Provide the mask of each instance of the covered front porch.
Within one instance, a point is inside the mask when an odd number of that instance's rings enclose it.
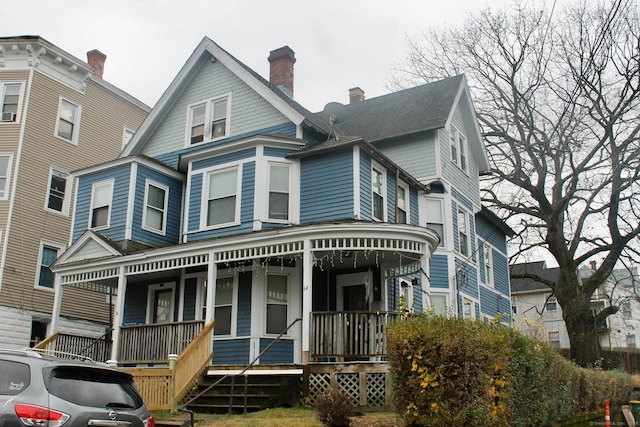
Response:
[[[428,260],[438,241],[435,233],[423,227],[399,224],[351,222],[287,228],[227,238],[195,242],[128,254],[116,253],[94,233],[82,237],[52,267],[56,275],[54,310],[50,327],[50,348],[126,365],[166,363],[170,354],[180,354],[204,328],[215,320],[210,342],[214,353],[211,365],[246,365],[260,355],[257,364],[301,364],[314,362],[382,361],[386,352],[385,327],[400,315],[398,310],[419,312],[428,306]],[[81,337],[56,333],[64,291],[69,288],[104,293],[112,314],[112,325],[103,337]]]

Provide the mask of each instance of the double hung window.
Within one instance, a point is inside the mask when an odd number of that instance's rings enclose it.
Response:
[[[10,178],[11,166],[13,156],[10,154],[0,154],[0,199],[6,199],[8,198]]]
[[[468,173],[467,145],[467,141],[465,135],[458,129],[452,126],[450,130],[451,161],[459,167],[460,169],[466,173]]]
[[[470,252],[469,245],[469,237],[468,216],[467,212],[463,209],[459,207],[457,219],[458,225],[459,249],[460,254],[464,256],[469,256]]]
[[[426,227],[438,233],[440,240],[438,247],[444,247],[445,245],[444,222],[444,218],[442,208],[442,201],[437,199],[426,199],[426,210],[427,222]]]
[[[67,214],[69,207],[69,190],[70,180],[68,174],[51,168],[49,183],[49,189],[46,208],[58,212]]]
[[[63,246],[51,243],[41,243],[40,250],[40,263],[39,270],[37,275],[36,284],[38,287],[50,289],[54,289],[54,275],[50,268],[51,264],[56,260],[59,254],[63,250]]]
[[[20,97],[22,90],[22,83],[7,83],[3,84],[0,84],[0,94],[2,97],[0,100],[0,122],[16,122],[18,116],[20,101]]]
[[[399,223],[404,224],[408,223],[409,219],[408,212],[409,214],[409,190],[407,186],[402,183],[398,185],[397,192],[397,214],[396,222]]]
[[[59,103],[57,124],[56,125],[56,136],[67,141],[77,144],[79,121],[81,107],[63,98],[61,98]]]
[[[492,249],[486,242],[483,246],[484,269],[485,277],[485,281],[488,286],[494,286],[493,270]]]
[[[113,185],[113,181],[106,181],[93,184],[92,193],[91,213],[90,222],[90,228],[108,228],[109,224],[111,206],[112,202]]]
[[[289,292],[288,294],[288,275],[283,275],[268,274],[267,277],[266,314],[266,334],[279,334],[287,328]]]
[[[269,199],[268,203],[269,209],[268,215],[269,219],[278,220],[289,220],[290,181],[290,177],[289,173],[290,169],[289,165],[275,164],[270,164],[269,185]]]
[[[239,171],[237,167],[234,167],[218,171],[212,172],[208,175],[208,187],[206,213],[206,226],[211,227],[238,222],[238,181]]]
[[[385,190],[386,192],[385,172],[383,168],[376,164],[373,165],[372,172],[372,214],[374,220],[383,221],[385,220]]]
[[[143,221],[143,228],[152,231],[159,233],[164,233],[166,225],[167,205],[167,200],[168,188],[152,182],[147,181],[145,195],[145,207]]]
[[[229,96],[218,98],[191,106],[189,110],[189,143],[194,144],[217,139],[227,136],[229,131],[228,127]]]
[[[215,303],[214,313],[215,323],[214,335],[230,335],[232,331],[232,313],[234,289],[234,280],[232,276],[227,278],[219,278],[216,280]]]

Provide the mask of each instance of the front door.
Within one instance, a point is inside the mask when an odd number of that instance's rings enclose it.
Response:
[[[371,330],[368,317],[370,293],[369,291],[371,286],[372,276],[371,272],[364,272],[337,276],[337,283],[339,291],[338,309],[344,312],[341,319],[343,319],[340,334],[344,338],[343,352],[345,361],[352,360],[368,360],[368,355],[372,353],[370,348],[371,338]]]
[[[156,289],[154,293],[153,312],[152,323],[167,323],[172,321],[171,311],[172,309],[172,301],[173,289]]]

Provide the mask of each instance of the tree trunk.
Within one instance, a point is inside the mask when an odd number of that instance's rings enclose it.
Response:
[[[570,359],[580,366],[585,367],[591,366],[601,357],[601,350],[598,338],[598,332],[595,320],[591,311],[589,304],[570,304],[563,308],[563,316],[566,326],[570,342]]]

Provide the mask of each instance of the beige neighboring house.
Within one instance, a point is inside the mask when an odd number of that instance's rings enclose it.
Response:
[[[102,79],[106,56],[97,50],[87,52],[87,63],[38,36],[0,37],[0,319],[0,346],[27,346],[46,336],[54,301],[53,276],[48,267],[65,249],[69,242],[75,191],[73,171],[115,159],[149,112],[148,106]],[[58,332],[75,332],[80,330],[96,336],[104,334],[111,317],[109,297],[104,295],[89,297],[85,294],[79,299],[68,297],[62,307],[63,319]]]

